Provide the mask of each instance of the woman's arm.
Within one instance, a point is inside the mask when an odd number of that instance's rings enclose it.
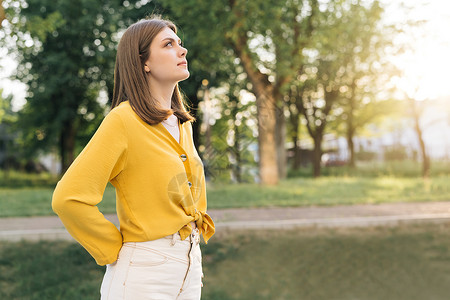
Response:
[[[126,128],[118,112],[113,109],[105,118],[95,134],[58,183],[54,191],[52,202],[53,211],[58,215],[69,232],[94,258],[99,266],[114,262],[122,245],[122,236],[116,226],[107,220],[96,206],[102,199],[107,183],[116,177],[125,168],[127,156],[127,139]]]

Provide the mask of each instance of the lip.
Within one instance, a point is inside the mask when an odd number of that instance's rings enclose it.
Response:
[[[187,66],[187,61],[183,61],[185,62],[182,62],[178,64],[176,65],[178,66],[182,66],[180,65]]]

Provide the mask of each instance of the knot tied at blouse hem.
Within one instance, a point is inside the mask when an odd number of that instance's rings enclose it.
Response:
[[[201,212],[197,210],[196,210],[193,217],[197,227],[200,231],[206,244],[208,241],[214,233],[215,231],[214,223],[210,216],[206,213]],[[179,233],[182,240],[186,239],[191,233],[193,229],[190,223],[189,223],[184,226],[184,227],[180,229]]]

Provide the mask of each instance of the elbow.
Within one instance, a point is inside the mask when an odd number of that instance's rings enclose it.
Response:
[[[60,202],[55,199],[55,197],[53,197],[52,200],[52,209],[55,214],[59,215],[63,208],[63,207]]]
[[[52,200],[52,208],[53,212],[59,215],[64,211],[66,206],[65,205],[66,203],[65,198],[58,183],[53,193]]]

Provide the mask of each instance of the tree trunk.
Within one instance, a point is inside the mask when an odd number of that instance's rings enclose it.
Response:
[[[351,93],[349,101],[349,108],[347,120],[347,143],[349,151],[349,166],[352,168],[356,167],[355,166],[355,152],[353,139],[355,131],[354,117],[355,103],[354,94],[355,96],[356,82],[352,80],[351,89]]]
[[[426,155],[425,145],[421,145],[422,151],[423,166],[422,175],[425,178],[429,178],[430,174],[430,160],[427,154]]]
[[[301,164],[301,153],[299,137],[300,133],[299,130],[299,120],[300,116],[299,113],[295,113],[291,111],[291,123],[293,127],[293,134],[292,138],[294,146],[293,168],[294,170],[298,170],[300,168]]]
[[[321,173],[321,164],[322,150],[321,146],[323,139],[324,132],[326,127],[326,118],[321,119],[320,125],[316,125],[314,129],[313,128],[314,125],[308,117],[305,108],[303,104],[302,112],[307,121],[306,126],[310,135],[314,139],[313,160],[313,175],[316,179],[316,177],[320,177]],[[333,91],[328,93],[326,91],[325,96],[326,104],[323,113],[327,117],[331,109],[333,103],[337,96],[337,92]]]
[[[275,132],[275,107],[274,100],[268,97],[260,96],[257,99],[258,130],[259,158],[260,178],[262,184],[269,185],[276,185],[279,179],[277,159]]]
[[[414,126],[418,139],[419,144],[420,146],[422,157],[422,175],[424,178],[428,178],[430,174],[430,161],[426,151],[426,148],[425,143],[423,137],[422,130],[420,126],[419,118],[420,119],[418,110],[416,106],[416,102],[413,98],[409,100],[411,107],[412,113],[414,121]]]
[[[234,159],[234,164],[231,165],[232,178],[236,180],[237,184],[242,182],[241,173],[241,144],[240,146],[241,140],[241,136],[240,129],[236,121],[236,117],[239,112],[239,108],[238,106],[239,102],[238,98],[234,96],[234,90],[230,90],[229,95],[229,99],[230,99],[229,103],[231,104],[231,116],[233,116],[232,122],[233,121],[231,129],[234,133],[234,138],[232,146],[229,150],[230,154]]]
[[[252,59],[246,49],[247,41],[246,32],[242,32],[237,41],[231,41],[235,52],[240,59],[243,66],[253,86],[252,89],[256,97],[258,126],[258,143],[260,180],[263,185],[276,185],[279,180],[279,176],[277,160],[276,141],[275,135],[276,127],[276,99],[274,95],[273,87],[269,80],[267,75],[263,74],[254,67]]]
[[[203,121],[203,114],[199,107],[200,101],[208,101],[209,93],[209,87],[205,86],[200,83],[196,84],[195,92],[192,92],[188,94],[182,88],[180,84],[179,88],[186,94],[189,104],[190,102],[189,108],[189,112],[195,117],[196,121],[191,123],[193,131],[193,138],[194,144],[200,156],[201,156],[199,149],[200,144],[201,146],[200,132],[200,128]],[[198,91],[203,91],[203,97],[201,100],[198,96]]]
[[[203,103],[204,107],[202,111],[196,109],[196,122],[193,122],[193,132],[194,136],[193,139],[199,155],[204,164],[204,168],[205,178],[208,181],[212,180],[215,176],[214,171],[214,163],[216,151],[213,147],[211,139],[212,133],[212,128],[210,124],[210,118],[211,118],[209,109],[210,101],[209,89],[206,86],[203,90]],[[203,151],[200,151],[199,148],[203,144]],[[197,100],[197,108],[199,102]]]
[[[212,128],[209,122],[209,117],[208,119],[204,118],[203,121],[205,125],[205,129],[203,141],[205,149],[203,153],[203,157],[200,159],[204,160],[205,172],[205,179],[208,181],[214,178],[215,174],[214,173],[213,162],[215,158],[215,151],[212,144]],[[198,129],[200,128],[199,126]],[[198,137],[200,136],[199,134]],[[200,153],[202,152],[197,152]]]
[[[199,109],[199,101],[200,100],[196,99],[198,101],[191,101],[192,105],[191,114],[193,114],[196,119],[196,121],[191,123],[192,124],[193,134],[193,141],[198,153],[199,153],[200,156],[199,146],[201,145],[200,136],[200,127],[203,121],[203,117]],[[206,95],[207,91],[205,91]]]
[[[279,108],[276,108],[275,114],[276,116],[276,124],[275,131],[276,143],[277,157],[278,173],[280,178],[282,179],[286,178],[287,174],[287,153],[285,148],[286,132],[286,122],[285,117],[283,111],[283,107]],[[284,104],[279,104],[282,105]]]
[[[314,141],[313,160],[313,176],[316,178],[321,176],[321,163],[322,151],[321,146],[323,135],[320,133],[316,133],[318,134],[314,137]]]
[[[242,182],[241,169],[241,163],[242,165],[241,157],[241,153],[240,144],[241,138],[239,128],[239,126],[235,125],[234,128],[234,139],[233,150],[235,158],[235,167],[233,168],[234,172],[234,178],[235,176],[237,182],[240,183]]]
[[[71,164],[74,160],[75,140],[75,128],[72,122],[67,122],[64,127],[61,133],[60,140],[60,145],[61,167],[61,176],[65,173]]]
[[[348,127],[347,130],[347,144],[349,152],[349,166],[352,168],[356,167],[355,166],[355,152],[353,139],[354,131],[349,128],[351,127]]]

